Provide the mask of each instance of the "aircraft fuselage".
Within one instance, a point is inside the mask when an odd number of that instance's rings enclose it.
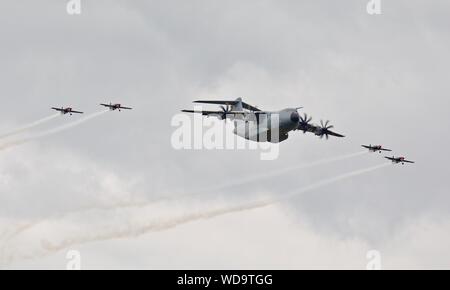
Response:
[[[246,118],[238,116],[233,117],[235,126],[233,133],[245,139],[260,142],[265,142],[278,143],[288,139],[288,132],[295,130],[298,127],[299,115],[296,109],[292,109],[288,108],[280,111],[261,114],[254,114]]]

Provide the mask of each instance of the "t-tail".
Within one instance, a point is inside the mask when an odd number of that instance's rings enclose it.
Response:
[[[243,106],[242,97],[241,99],[240,97],[235,100],[235,104],[233,106],[232,104],[231,110],[234,111],[243,111]]]

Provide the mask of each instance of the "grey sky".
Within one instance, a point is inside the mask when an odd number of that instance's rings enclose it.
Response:
[[[88,113],[100,111],[99,102],[119,102],[136,108],[132,112],[110,113],[65,132],[0,152],[0,226],[9,232],[15,224],[90,207],[178,194],[251,175],[358,151],[363,143],[380,143],[418,162],[413,166],[391,167],[304,194],[288,203],[185,225],[166,231],[130,239],[110,240],[77,246],[82,252],[85,267],[102,268],[230,268],[305,268],[310,267],[365,268],[366,251],[374,248],[381,251],[385,268],[450,268],[450,238],[448,182],[449,113],[449,36],[448,1],[382,1],[383,15],[371,16],[366,13],[366,1],[238,1],[82,1],[82,15],[67,16],[66,1],[7,1],[2,3],[0,22],[1,47],[0,90],[2,105],[0,132],[5,132],[51,114],[50,107],[71,105]],[[279,160],[260,161],[258,151],[174,151],[170,145],[171,119],[180,109],[192,107],[191,101],[200,98],[233,99],[237,97],[268,110],[300,106],[317,121],[328,118],[347,139],[326,141],[298,132],[281,144]],[[348,161],[293,173],[255,185],[215,192],[199,200],[190,201],[204,206],[260,194],[276,196],[319,180],[384,162],[377,153]],[[32,230],[19,239],[21,243],[5,251],[26,252],[39,241],[52,237],[58,240],[58,232],[49,225],[46,231]],[[31,261],[17,261],[11,267],[42,267],[65,268],[65,250],[49,256]],[[118,223],[146,219],[146,214],[138,212],[116,216]],[[71,122],[62,117],[42,127],[48,128]],[[177,214],[192,205],[176,202]],[[99,214],[92,217],[101,226],[105,215]],[[28,245],[24,236],[36,242]]]

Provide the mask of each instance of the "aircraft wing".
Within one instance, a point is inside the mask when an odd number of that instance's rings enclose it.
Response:
[[[403,162],[408,163],[416,163],[414,161],[404,160],[403,161]]]
[[[201,114],[204,116],[212,116],[219,117],[221,116],[226,112],[222,111],[204,111],[186,110],[182,110],[182,112],[187,113],[196,113]],[[269,112],[260,111],[256,112],[233,111],[232,111],[229,111],[225,113],[228,115],[238,115],[246,117],[247,116],[255,115],[268,114]]]
[[[236,105],[240,102],[238,101],[229,101],[217,100],[213,101],[205,100],[200,100],[198,101],[194,101],[194,103],[212,104],[223,105],[229,105],[231,106]],[[246,109],[255,112],[261,111],[261,110],[255,107],[244,102],[241,102],[244,109]]]
[[[132,110],[132,108],[130,107],[125,107],[121,106],[117,108],[115,105],[109,104],[99,104],[102,106],[113,109],[114,108],[121,109]]]
[[[297,130],[304,131],[305,133],[308,132],[313,132],[315,131],[317,127],[309,124],[304,125],[300,124],[299,125],[297,128]]]
[[[330,131],[328,130],[327,134],[332,136],[339,137],[346,137],[343,135],[339,134],[332,131]]]
[[[231,101],[217,100],[198,100],[193,102],[196,103],[211,104],[224,105],[235,105],[239,102],[235,101]]]
[[[393,150],[382,148],[378,150],[390,152]]]
[[[182,112],[187,113],[193,113],[202,114],[204,116],[213,116],[218,117],[224,114],[224,112],[218,111],[204,111],[186,110],[182,110]]]
[[[52,107],[51,109],[62,112],[63,111],[65,111],[63,109],[59,108]]]
[[[360,145],[363,147],[369,149],[373,149],[369,146],[365,145]]]
[[[396,159],[392,157],[384,157],[387,159],[392,161],[396,161]]]
[[[83,114],[84,114],[84,112],[76,111],[70,111],[70,113]]]

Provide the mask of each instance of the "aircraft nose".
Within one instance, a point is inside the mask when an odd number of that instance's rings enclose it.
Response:
[[[298,112],[295,112],[291,113],[291,114],[290,118],[292,122],[297,123],[299,122],[299,116]]]

